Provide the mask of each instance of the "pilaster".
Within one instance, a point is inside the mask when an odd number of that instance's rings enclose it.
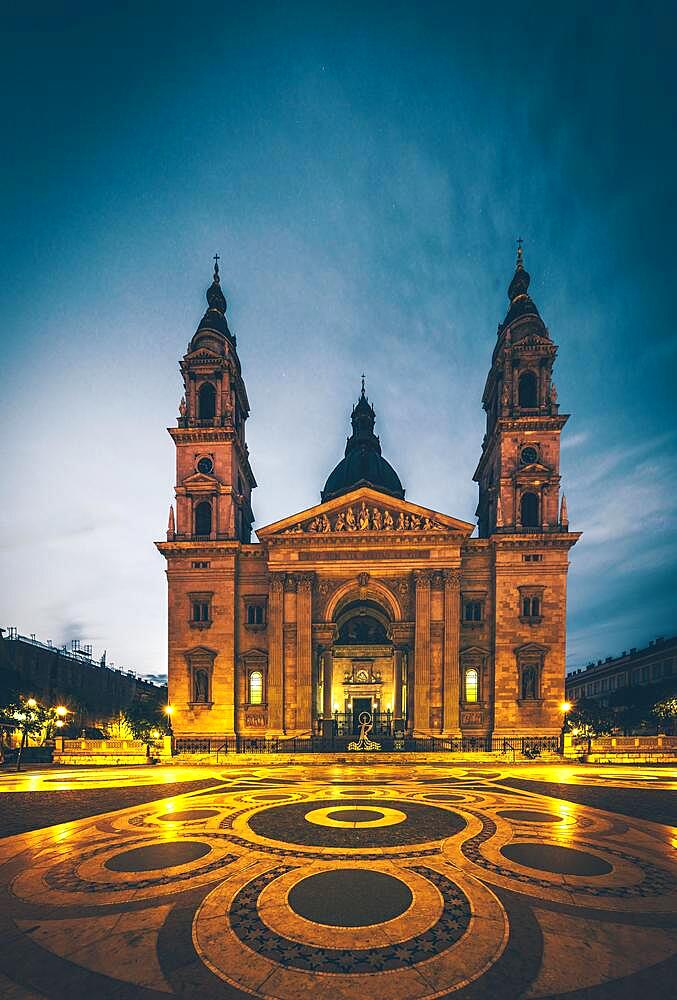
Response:
[[[460,675],[459,671],[460,611],[460,569],[448,569],[443,571],[444,587],[444,698],[443,731],[445,736],[460,736],[459,711],[459,691]]]
[[[414,728],[418,731],[428,732],[430,728],[430,636],[431,572],[426,570],[418,570],[414,572],[416,591],[415,630]]]
[[[283,635],[283,595],[284,574],[276,573],[271,575],[269,591],[268,626],[269,657],[268,664],[268,725],[271,732],[282,734],[284,730],[284,710]]]

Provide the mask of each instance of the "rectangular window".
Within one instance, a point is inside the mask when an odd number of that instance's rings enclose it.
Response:
[[[601,691],[605,692],[607,690],[608,682],[606,678],[601,680]]]
[[[523,561],[528,562],[538,562],[543,561],[543,554],[525,554],[523,557]]]
[[[463,618],[465,622],[482,622],[482,601],[478,600],[465,600],[463,606]]]
[[[522,617],[527,618],[536,618],[540,617],[541,606],[540,597],[536,596],[526,596],[522,598]]]
[[[595,694],[599,693],[600,687],[600,682],[595,680],[594,685],[594,692]]]
[[[265,622],[263,605],[257,604],[249,604],[246,611],[247,617],[247,625],[263,625]]]
[[[195,622],[207,622],[210,620],[209,611],[209,601],[203,600],[197,600],[192,602],[192,620]]]
[[[193,561],[191,564],[191,568],[196,569],[206,569],[210,567],[210,563],[207,561]]]

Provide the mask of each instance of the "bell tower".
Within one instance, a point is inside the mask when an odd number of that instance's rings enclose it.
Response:
[[[510,303],[506,317],[498,328],[498,336],[482,401],[487,417],[481,457],[473,479],[479,484],[479,501],[477,512],[480,538],[488,538],[495,534],[559,532],[568,528],[565,498],[560,499],[560,434],[569,416],[560,414],[552,371],[557,349],[528,291],[531,278],[524,267],[522,245],[519,239],[516,269],[508,290]]]
[[[251,491],[257,486],[250,466],[245,436],[245,423],[249,414],[249,405],[236,347],[236,338],[230,331],[226,318],[227,301],[221,288],[217,253],[215,257],[213,281],[206,294],[208,306],[180,364],[185,390],[179,409],[178,427],[168,428],[176,446],[176,517],[171,509],[167,541],[205,541],[232,540],[249,543],[254,518],[251,505]]]

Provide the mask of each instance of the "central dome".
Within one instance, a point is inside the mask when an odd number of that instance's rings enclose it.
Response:
[[[329,476],[321,493],[321,501],[325,502],[352,491],[360,486],[368,486],[376,490],[401,499],[404,499],[404,490],[397,474],[390,464],[382,457],[379,438],[374,434],[375,411],[366,398],[363,383],[361,395],[351,414],[353,433],[347,440],[344,458],[338,464]]]

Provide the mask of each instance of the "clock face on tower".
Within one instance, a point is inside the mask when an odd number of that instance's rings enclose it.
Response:
[[[211,474],[213,470],[213,464],[212,460],[208,457],[203,457],[198,460],[197,465],[197,470],[204,474]]]
[[[537,449],[531,446],[527,446],[521,450],[521,462],[525,465],[531,464],[537,461],[538,455]]]

